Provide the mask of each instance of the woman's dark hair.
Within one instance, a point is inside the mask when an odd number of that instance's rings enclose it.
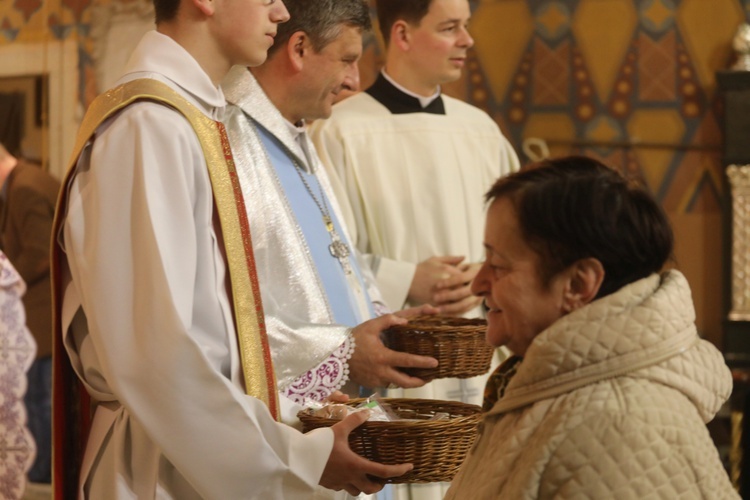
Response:
[[[662,208],[645,188],[624,178],[619,172],[591,158],[582,156],[572,156],[546,160],[531,165],[516,173],[498,180],[485,196],[488,202],[501,198],[509,200],[516,211],[521,232],[526,242],[541,258],[541,278],[546,285],[554,276],[578,260],[591,257],[599,260],[604,268],[605,276],[597,298],[613,293],[625,285],[660,271],[672,256],[674,239],[670,224]]]

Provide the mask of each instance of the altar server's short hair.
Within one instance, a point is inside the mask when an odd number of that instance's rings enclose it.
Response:
[[[157,24],[164,21],[169,21],[175,18],[180,5],[181,0],[153,0],[155,12],[155,21]]]
[[[384,40],[385,44],[388,45],[392,28],[397,21],[402,20],[407,22],[413,25],[418,26],[423,18],[427,15],[432,0],[377,0],[376,5],[379,28]]]

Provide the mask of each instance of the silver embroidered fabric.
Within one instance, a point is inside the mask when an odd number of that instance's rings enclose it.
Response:
[[[228,106],[225,120],[247,209],[267,327],[279,389],[285,391],[301,377],[313,372],[344,344],[350,329],[334,323],[333,313],[327,301],[326,293],[303,235],[254,126],[245,113],[261,124],[280,140],[306,169],[314,169],[322,187],[329,197],[332,211],[343,221],[327,177],[315,154],[315,166],[308,165],[298,143],[294,139],[279,111],[272,104],[250,73],[244,68],[236,67],[223,83],[225,95],[233,105]],[[368,269],[362,269],[369,290],[374,279]],[[348,364],[344,373],[348,380]]]

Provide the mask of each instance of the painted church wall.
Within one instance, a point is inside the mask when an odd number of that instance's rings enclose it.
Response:
[[[552,155],[579,153],[594,155],[644,181],[663,205],[675,226],[677,266],[685,273],[693,288],[700,333],[720,345],[723,309],[721,207],[728,194],[723,187],[721,105],[714,72],[728,68],[734,62],[731,41],[738,26],[749,18],[750,0],[481,0],[472,2],[473,18],[470,29],[476,41],[463,79],[445,87],[445,92],[481,107],[495,119],[526,163],[532,158],[522,147],[531,138],[543,140]],[[124,61],[126,47],[117,52],[105,35],[117,27],[119,40],[137,39],[149,17],[147,0],[9,0],[0,4],[0,49],[17,44],[55,44],[75,40],[78,60],[73,98],[84,108]],[[373,81],[383,60],[383,48],[377,32],[367,36],[361,69],[363,86]]]

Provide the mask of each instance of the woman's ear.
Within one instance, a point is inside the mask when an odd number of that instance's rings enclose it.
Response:
[[[571,312],[586,305],[595,299],[601,287],[605,274],[603,266],[599,260],[595,258],[584,258],[572,264],[568,270],[569,280],[564,293],[563,302],[563,309],[567,312]]]

